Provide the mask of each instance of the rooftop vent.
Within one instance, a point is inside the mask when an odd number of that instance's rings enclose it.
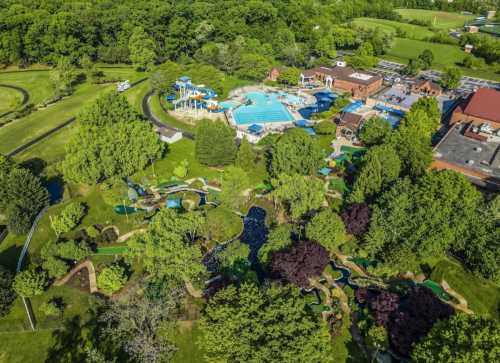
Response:
[[[481,152],[482,150],[482,148],[478,146],[476,146],[475,148],[474,146],[474,151],[477,152]]]
[[[472,160],[470,159],[465,162],[469,165],[473,165],[474,164],[474,160]]]

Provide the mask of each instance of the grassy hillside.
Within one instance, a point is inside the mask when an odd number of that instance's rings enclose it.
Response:
[[[385,32],[395,35],[398,28],[406,33],[408,38],[417,39],[423,40],[432,36],[433,32],[427,29],[426,27],[403,23],[395,21],[386,20],[382,19],[368,18],[356,18],[352,23],[358,26],[371,29],[374,28],[378,28]]]
[[[419,9],[395,9],[403,18],[411,20],[419,20],[430,21],[433,26],[440,29],[445,29],[461,27],[465,24],[466,21],[476,18],[474,15],[464,15],[457,13]]]
[[[12,89],[4,87],[0,87],[0,114],[13,110],[18,106],[19,106],[22,100],[22,95],[19,91]]]

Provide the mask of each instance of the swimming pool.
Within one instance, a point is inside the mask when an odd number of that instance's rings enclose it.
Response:
[[[288,109],[286,104],[298,107],[304,104],[304,100],[300,97],[283,92],[274,92],[270,93],[259,91],[252,91],[242,95],[241,102],[231,101],[220,102],[222,107],[232,111],[233,118],[236,125],[246,125],[264,123],[282,123],[294,121],[294,117]]]

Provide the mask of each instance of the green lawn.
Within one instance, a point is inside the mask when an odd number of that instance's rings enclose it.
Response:
[[[432,67],[434,69],[442,70],[447,67],[452,66],[457,66],[457,64],[462,62],[466,54],[459,46],[434,43],[410,39],[395,37],[391,49],[382,58],[402,63],[407,64],[409,59],[413,59],[417,57],[426,49],[432,50],[435,58]],[[472,70],[461,67],[459,67],[465,75],[473,76],[483,78],[500,81],[500,74],[496,73],[492,70],[486,68],[482,70]]]
[[[464,297],[468,302],[470,308],[476,313],[482,315],[487,315],[499,319],[500,293],[500,287],[487,280],[477,276],[466,270],[457,262],[447,259],[437,263],[432,272],[431,279],[439,283],[444,279],[448,282],[450,286]]]
[[[0,114],[11,111],[17,108],[21,104],[22,100],[22,95],[19,91],[9,88],[0,86]]]
[[[396,12],[400,14],[403,18],[413,20],[427,20],[431,22],[432,26],[437,28],[442,29],[456,28],[464,26],[465,22],[476,17],[473,15],[464,15],[457,13],[430,10],[418,9],[396,9]]]
[[[40,330],[42,331],[30,332],[0,333],[0,339],[2,343],[0,345],[0,363],[36,363],[45,362],[48,355],[49,348],[54,344],[55,340],[53,336],[53,330]]]
[[[172,363],[205,363],[204,353],[198,342],[201,334],[200,329],[195,320],[194,322],[188,321],[190,322],[179,322],[180,326],[177,328],[176,333],[173,338],[173,341],[178,349],[173,358]]]
[[[115,88],[115,84],[99,85],[95,85],[87,82],[77,86],[74,94],[44,109],[39,110],[25,117],[0,128],[0,153],[8,153],[16,147],[27,142],[60,124],[71,117],[77,115],[85,105],[87,105],[97,98],[101,93]],[[112,69],[105,69],[105,74],[111,76],[117,76],[121,78],[127,78],[133,81],[145,76],[143,73],[136,72],[131,69],[124,68]],[[48,71],[37,71],[35,72],[21,72],[0,74],[0,82],[2,82],[3,76],[10,76],[13,84],[22,86],[20,82],[16,82],[16,76],[22,79],[25,73],[32,74],[38,74],[42,72],[47,76]],[[48,79],[36,81],[47,85]]]
[[[47,70],[20,70],[22,71],[10,72],[0,72],[0,83],[18,86],[26,90],[30,96],[29,102],[35,104],[35,105],[48,98],[52,95],[53,91],[49,79],[50,72]]]
[[[434,33],[425,27],[411,24],[403,23],[395,21],[381,19],[369,18],[358,18],[353,21],[355,25],[370,29],[377,28],[387,33],[395,35],[398,28],[406,32],[408,38],[414,39],[418,39],[422,40],[433,36]]]

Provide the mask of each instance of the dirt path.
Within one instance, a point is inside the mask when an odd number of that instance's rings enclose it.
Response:
[[[89,277],[89,287],[90,293],[94,293],[98,291],[97,287],[96,278],[96,274],[94,266],[90,260],[86,260],[76,265],[76,266],[69,272],[63,277],[59,279],[54,282],[54,286],[61,286],[65,284],[79,271],[84,268],[87,268]]]
[[[125,235],[120,236],[117,240],[117,242],[123,242],[125,241],[134,235],[139,233],[143,233],[147,231],[146,227],[141,229],[137,229],[124,234]]]
[[[344,266],[352,270],[352,271],[356,271],[360,276],[365,277],[369,277],[363,269],[353,262],[349,260],[348,261],[349,256],[344,255],[341,253],[337,251],[336,253],[335,251],[335,256],[339,259]]]
[[[190,281],[185,281],[185,285],[186,289],[191,296],[195,298],[201,298],[203,297],[203,293],[202,291],[195,288]]]
[[[349,315],[351,312],[348,302],[348,298],[343,289],[338,286],[334,279],[329,273],[325,272],[323,272],[322,276],[326,279],[329,285],[329,286],[333,287],[333,296],[337,297],[340,300],[341,308],[344,314]]]
[[[475,314],[472,310],[468,308],[468,303],[466,299],[461,295],[450,287],[448,283],[443,279],[441,282],[441,285],[445,292],[456,299],[459,303],[457,304],[447,301],[445,302],[447,303],[456,309],[460,310],[468,314]]]

